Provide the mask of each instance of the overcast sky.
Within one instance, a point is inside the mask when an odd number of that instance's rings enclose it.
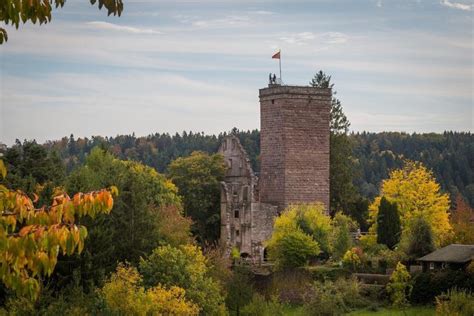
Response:
[[[126,0],[122,17],[109,17],[86,0],[68,0],[64,8],[53,12],[53,21],[47,25],[21,25],[19,31],[9,27],[9,41],[0,47],[0,142],[11,144],[16,139],[35,139],[42,142],[73,134],[77,137],[96,135],[110,136],[133,133],[143,135],[158,132],[202,131],[206,133],[218,133],[232,128],[249,129],[259,128],[258,89],[267,86],[268,72],[278,72],[278,62],[270,57],[280,47],[282,52],[283,80],[285,84],[307,85],[314,73],[321,69],[332,75],[335,88],[354,131],[375,131],[440,132],[445,130],[474,131],[473,111],[474,43],[473,36],[474,0],[390,0],[228,1]]]

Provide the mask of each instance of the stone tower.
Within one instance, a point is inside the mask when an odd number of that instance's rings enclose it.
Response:
[[[261,167],[259,180],[260,202],[277,205],[279,212],[290,204],[300,202],[313,202],[318,201],[324,203],[327,210],[329,206],[329,150],[331,89],[297,86],[269,85],[268,88],[260,89],[261,131],[260,137],[261,143]]]
[[[246,258],[255,263],[265,260],[266,242],[272,235],[274,219],[288,204],[303,202],[323,202],[328,210],[329,202],[329,134],[331,89],[270,84],[269,87],[260,90],[261,125],[260,139],[261,153],[260,152],[261,168],[259,178],[253,171],[246,152],[236,136],[230,134],[224,138],[219,150],[227,164],[226,178],[221,183],[221,244],[225,246],[229,255],[232,248],[237,248],[242,258]]]

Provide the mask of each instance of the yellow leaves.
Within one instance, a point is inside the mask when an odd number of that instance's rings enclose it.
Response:
[[[448,212],[450,203],[448,195],[440,192],[440,187],[431,171],[418,162],[406,161],[404,167],[400,169],[392,171],[389,178],[383,181],[381,192],[381,196],[377,197],[369,208],[370,219],[372,223],[371,231],[375,231],[375,222],[381,197],[384,196],[391,202],[396,202],[399,210],[403,229],[407,227],[409,221],[414,217],[422,217],[426,219],[432,227],[435,237],[435,243],[439,245],[441,241],[449,237],[451,230],[451,226],[449,222]]]
[[[127,315],[181,315],[185,316],[190,315],[198,315],[199,311],[199,307],[191,301],[186,300],[185,295],[185,290],[179,287],[172,286],[168,289],[159,285],[146,290],[140,285],[142,278],[136,268],[119,264],[116,271],[104,285],[100,292],[101,295],[110,310],[118,314]]]
[[[33,226],[26,226],[22,228],[19,232],[19,236],[22,237],[26,235],[32,230]]]
[[[86,193],[78,193],[72,199],[61,190],[57,190],[51,206],[36,209],[31,199],[21,191],[10,191],[1,185],[0,190],[0,278],[6,286],[21,295],[26,295],[36,300],[40,287],[37,279],[44,275],[51,275],[57,262],[57,257],[60,250],[65,255],[71,255],[75,252],[82,252],[87,232],[85,227],[75,225],[76,218],[87,215],[92,217],[99,213],[109,213],[113,206],[113,195],[118,193],[117,189],[103,190]],[[37,195],[33,197],[37,202]],[[17,227],[21,228],[16,232]]]
[[[118,188],[115,186],[110,186],[109,190],[111,193],[113,197],[117,197],[119,193]]]
[[[7,172],[7,170],[4,164],[3,160],[0,159],[0,174],[3,180],[6,176]]]

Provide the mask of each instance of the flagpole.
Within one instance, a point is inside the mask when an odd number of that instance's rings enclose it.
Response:
[[[282,82],[281,67],[281,50],[279,50],[280,54],[279,63],[280,77],[280,82]]]

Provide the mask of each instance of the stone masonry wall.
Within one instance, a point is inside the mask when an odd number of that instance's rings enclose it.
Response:
[[[328,209],[329,203],[329,134],[331,90],[311,87],[281,86],[273,86],[260,90],[261,118],[261,170],[259,184],[261,202],[278,205],[279,212],[291,203],[321,201]]]

